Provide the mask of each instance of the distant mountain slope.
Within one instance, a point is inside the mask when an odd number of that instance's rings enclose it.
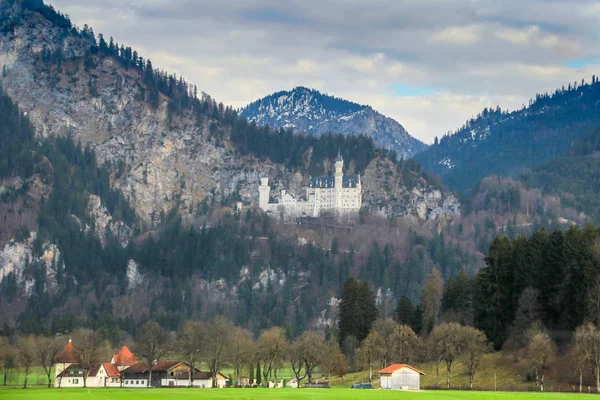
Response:
[[[554,159],[541,165],[522,177],[523,183],[527,186],[540,189],[544,193],[559,196],[563,205],[572,207],[586,214],[596,222],[600,221],[600,181],[600,127],[588,135],[574,143],[566,156]]]
[[[494,174],[509,176],[517,175],[546,161],[565,154],[573,141],[587,134],[600,123],[600,84],[594,76],[591,84],[571,85],[557,90],[552,94],[537,95],[535,101],[531,101],[528,107],[509,113],[486,108],[477,118],[469,120],[464,126],[453,134],[443,138],[414,158],[425,167],[440,176],[443,182],[453,189],[468,190],[483,177]]]
[[[296,131],[318,135],[330,132],[350,135],[365,134],[372,137],[377,146],[396,151],[399,156],[410,157],[426,147],[423,143],[409,135],[405,129],[396,121],[381,114],[374,110],[369,106],[361,105],[342,99],[323,94],[316,90],[303,87],[297,87],[289,91],[282,91],[269,95],[250,104],[242,109],[239,113],[260,125],[268,125],[278,128],[291,128]]]

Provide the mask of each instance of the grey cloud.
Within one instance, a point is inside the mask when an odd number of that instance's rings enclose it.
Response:
[[[183,74],[200,88],[226,103],[239,106],[274,91],[304,85],[373,106],[404,124],[411,133],[426,141],[458,126],[485,106],[519,107],[538,91],[548,91],[567,82],[591,75],[593,67],[575,70],[564,67],[567,60],[594,58],[600,52],[597,23],[600,10],[593,1],[489,0],[372,0],[292,0],[274,1],[240,0],[232,1],[152,0],[107,0],[101,3],[90,0],[54,0],[53,5],[71,16],[76,25],[91,24],[96,32],[136,48],[157,67]],[[433,87],[437,93],[418,97],[393,97],[387,88],[396,83]]]

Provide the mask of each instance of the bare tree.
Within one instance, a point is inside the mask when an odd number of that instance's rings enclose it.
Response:
[[[477,329],[469,326],[462,327],[462,329],[464,348],[464,362],[467,368],[469,375],[469,387],[472,391],[475,375],[481,361],[483,354],[489,350],[488,340],[484,333]]]
[[[326,349],[325,344],[322,337],[315,332],[305,331],[298,340],[302,350],[303,356],[303,360],[308,380],[308,384],[312,382],[312,375],[322,359],[321,355]]]
[[[338,357],[341,355],[343,359],[339,346],[336,341],[330,341],[324,344],[324,349],[321,354],[320,365],[320,370],[325,372],[326,371],[328,375],[328,381],[331,382],[331,375],[338,362]]]
[[[569,358],[574,369],[578,373],[579,383],[579,392],[582,392],[583,388],[583,373],[588,361],[586,351],[586,344],[584,338],[576,333],[573,339],[571,346],[569,350]]]
[[[398,362],[405,363],[411,363],[416,357],[417,353],[421,346],[421,341],[414,331],[407,325],[401,324],[395,326],[392,337],[392,342],[393,356]]]
[[[43,368],[47,376],[48,383],[48,387],[52,387],[51,373],[52,375],[52,369],[54,365],[56,356],[59,354],[62,349],[62,344],[56,338],[52,337],[41,337],[37,339],[36,348],[37,359],[40,364]]]
[[[234,375],[239,382],[240,380],[243,367],[251,364],[254,360],[254,350],[255,344],[252,338],[252,334],[249,330],[237,327],[233,331],[232,337],[231,352],[231,360],[234,372]]]
[[[357,350],[357,357],[360,363],[363,367],[367,367],[369,371],[369,382],[372,382],[373,365],[378,358],[379,360],[381,348],[380,334],[376,329],[372,329],[369,334],[362,343]]]
[[[577,328],[575,332],[575,340],[582,349],[588,362],[590,362],[594,372],[596,383],[596,388],[597,392],[600,392],[600,332],[596,326],[592,323],[589,323]]]
[[[0,338],[0,364],[2,369],[3,377],[3,385],[6,386],[7,384],[8,378],[12,370],[16,368],[18,361],[18,352],[5,338]]]
[[[189,365],[189,386],[192,387],[194,379],[195,366],[201,354],[200,348],[202,341],[203,327],[201,322],[197,321],[186,321],[183,326],[178,336],[178,348],[181,355]]]
[[[546,333],[538,333],[532,337],[528,345],[527,354],[530,363],[534,366],[538,380],[540,391],[544,391],[544,372],[549,369],[552,361],[556,353],[556,346]]]
[[[272,372],[276,381],[277,379],[277,371],[280,367],[283,361],[287,346],[289,345],[285,337],[285,333],[281,327],[274,327],[261,333],[259,338],[258,345],[259,358],[262,365],[262,372],[264,380],[267,381]]]
[[[382,368],[387,366],[390,360],[393,356],[395,341],[395,333],[397,325],[395,321],[389,318],[384,319],[380,319],[376,320],[374,324],[374,328],[379,332],[380,336],[380,365]]]
[[[31,367],[35,361],[35,353],[36,341],[34,336],[30,335],[29,336],[21,337],[17,339],[17,345],[20,364],[24,367],[24,381],[23,388],[26,389],[27,388],[29,372]]]
[[[149,321],[141,327],[135,341],[135,347],[136,351],[141,357],[142,361],[148,369],[150,375],[146,386],[150,387],[152,380],[152,368],[158,363],[160,359],[166,356],[171,351],[171,347],[168,338],[167,332],[155,321]]]
[[[287,359],[289,363],[297,383],[299,389],[300,385],[301,387],[301,382],[307,375],[304,363],[304,359],[303,348],[300,342],[296,341],[288,346]]]
[[[77,342],[76,355],[79,366],[83,369],[83,377],[84,387],[87,387],[87,379],[90,369],[99,362],[101,345],[103,341],[102,335],[98,331],[87,329],[79,329],[73,332],[73,340],[76,344]]]
[[[335,359],[335,363],[333,367],[332,371],[335,375],[336,376],[340,378],[342,382],[343,385],[344,383],[344,377],[348,372],[348,364],[343,354],[342,353],[338,353]]]
[[[464,352],[465,345],[464,342],[462,332],[463,327],[459,324],[455,323],[445,323],[439,325],[434,328],[430,335],[432,340],[432,344],[436,346],[440,360],[444,361],[446,365],[446,386],[449,390],[451,383],[451,370],[454,363]]]
[[[235,327],[231,321],[221,315],[214,317],[204,325],[203,342],[202,350],[207,362],[209,366],[209,370],[211,374],[213,387],[217,387],[217,375],[226,362],[230,359],[230,348],[232,341],[232,335]]]

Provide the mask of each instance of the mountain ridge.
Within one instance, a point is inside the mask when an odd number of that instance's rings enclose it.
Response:
[[[378,146],[396,152],[399,157],[410,157],[427,147],[417,139],[409,135],[402,125],[396,121],[378,112],[368,105],[363,105],[347,100],[329,95],[304,86],[298,86],[290,90],[282,90],[254,101],[241,109],[239,114],[261,125],[267,125],[279,128],[290,128],[297,132],[319,135],[330,132],[348,135],[364,134],[370,136]]]
[[[435,140],[434,144],[415,156],[415,160],[428,170],[439,176],[446,185],[455,190],[468,191],[483,177],[491,175],[516,176],[548,160],[564,155],[568,150],[572,142],[586,135],[600,124],[600,84],[594,75],[591,83],[579,82],[557,89],[552,93],[539,94],[531,100],[528,106],[512,112],[503,111],[498,107],[494,109],[485,108],[478,116],[467,121],[464,126],[451,134]]]

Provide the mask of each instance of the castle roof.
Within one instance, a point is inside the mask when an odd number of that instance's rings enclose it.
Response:
[[[55,358],[55,363],[78,363],[78,354],[70,338],[69,341],[62,352],[58,354]]]
[[[320,177],[311,177],[308,184],[308,188],[335,188],[335,178],[328,176],[322,176]],[[342,179],[342,188],[356,188],[358,183],[360,180],[359,175],[345,175]]]
[[[114,355],[112,361],[113,364],[121,366],[130,366],[136,364],[138,360],[133,353],[129,350],[127,346],[123,346],[119,351],[119,352]]]

